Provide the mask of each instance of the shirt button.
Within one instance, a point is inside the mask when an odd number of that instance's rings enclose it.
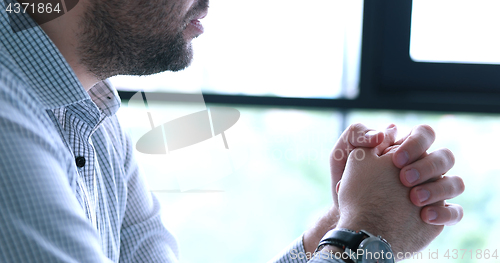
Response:
[[[85,166],[86,160],[84,157],[77,157],[76,159],[76,163],[77,167],[81,168]]]

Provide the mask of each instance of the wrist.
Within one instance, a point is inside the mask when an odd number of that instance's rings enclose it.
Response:
[[[336,259],[341,259],[345,262],[376,262],[395,263],[393,251],[389,243],[385,239],[380,236],[377,236],[365,230],[363,230],[356,232],[349,229],[336,229],[329,231],[321,241],[318,247],[318,251],[321,251],[320,255],[328,255],[335,256]]]
[[[373,215],[367,215],[363,216],[354,216],[350,217],[344,216],[340,218],[338,224],[336,225],[336,229],[348,229],[357,232],[364,230],[374,234],[379,235],[383,233],[379,226],[380,226],[379,220],[377,220],[377,216]]]

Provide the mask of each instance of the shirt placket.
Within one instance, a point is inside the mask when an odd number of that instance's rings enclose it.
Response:
[[[96,155],[91,136],[98,126],[102,119],[98,110],[92,107],[88,107],[89,103],[78,103],[78,105],[70,106],[62,111],[65,114],[56,114],[62,122],[62,126],[67,135],[69,145],[74,156],[78,174],[76,181],[76,196],[90,223],[97,229],[98,227],[97,217],[98,203],[98,185],[96,173],[96,168],[97,162]]]
[[[79,178],[78,183],[78,187],[83,200],[84,209],[87,217],[93,226],[97,229],[97,223],[96,216],[98,195],[96,178],[95,171],[96,160],[95,157],[95,152],[93,147],[92,142],[90,137],[86,136],[78,142],[79,146],[77,151],[75,151],[75,156],[79,156],[76,158],[85,158],[85,165],[82,167],[78,167]]]

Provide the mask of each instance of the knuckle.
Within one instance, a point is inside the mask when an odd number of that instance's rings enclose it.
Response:
[[[439,173],[439,175],[443,175],[445,173],[450,169],[452,165],[450,163],[448,159],[444,158],[440,158],[437,163],[438,166],[439,164],[440,170],[438,171]]]
[[[430,174],[428,175],[433,176],[440,174],[439,173],[439,167],[441,167],[443,162],[442,159],[438,158],[433,160],[430,158],[426,159],[426,165],[428,168]]]
[[[418,154],[419,155],[425,152],[427,149],[425,145],[425,138],[422,137],[414,134],[411,134],[407,139],[409,143],[407,145],[410,155],[414,154]]]
[[[436,189],[435,198],[440,199],[445,196],[448,196],[451,191],[446,183],[443,183],[446,181],[439,181],[437,182],[436,183]]]
[[[445,155],[446,160],[448,160],[450,164],[450,169],[454,166],[455,162],[455,157],[452,151],[446,148],[443,148],[442,150]]]
[[[447,164],[447,160],[444,158],[437,158],[433,161],[435,170],[434,171],[434,175],[440,175],[445,172],[444,171],[444,170]]]
[[[351,132],[361,131],[365,129],[365,126],[361,123],[353,123],[355,124],[351,124],[348,129]]]
[[[418,126],[421,128],[423,132],[429,135],[431,139],[431,141],[434,141],[436,137],[436,134],[433,128],[430,126],[426,124]]]

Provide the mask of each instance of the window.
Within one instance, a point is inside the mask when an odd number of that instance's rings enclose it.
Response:
[[[114,84],[122,90],[137,90],[139,86],[146,91],[231,94],[287,97],[336,98],[342,97],[347,93],[356,93],[359,71],[362,11],[362,0],[338,1],[316,0],[306,2],[281,0],[259,0],[248,3],[223,0],[210,2],[209,14],[203,21],[205,33],[193,41],[194,49],[194,59],[192,65],[184,71],[175,73],[168,72],[146,77],[119,76],[111,79]]]
[[[423,110],[429,105],[438,104],[441,109],[490,112],[499,112],[500,89],[497,88],[500,81],[500,64],[471,64],[458,63],[459,60],[481,60],[480,54],[474,51],[491,45],[480,40],[498,41],[496,31],[483,30],[480,39],[475,38],[479,33],[462,27],[463,21],[471,19],[461,17],[462,23],[456,23],[458,14],[452,12],[459,12],[461,8],[466,8],[466,1],[437,1],[443,4],[422,0],[378,0],[374,1],[365,1],[365,13],[364,20],[360,92],[370,99],[375,98],[389,103],[396,97],[412,108]],[[470,16],[477,14],[476,10],[481,10],[481,19],[468,24],[482,29],[497,27],[491,22],[496,21],[486,9],[494,7],[493,2],[483,0],[474,2],[472,7],[468,8]],[[473,34],[468,37],[477,41],[476,48],[472,47],[458,56],[453,48],[447,48],[451,57],[442,57],[441,60],[450,60],[454,63],[434,63],[439,59],[436,55],[448,56],[446,52],[438,51],[451,42],[465,38],[462,34]],[[495,55],[489,54],[488,63],[495,62]],[[445,31],[435,37],[435,30]],[[460,46],[466,43],[453,43],[453,45]],[[445,35],[452,36],[443,42]],[[428,25],[432,20],[433,26]],[[414,58],[410,57],[410,52]]]
[[[479,0],[474,2],[461,0],[443,0],[439,1],[425,0],[414,0],[412,7],[412,18],[410,52],[411,57],[414,61],[421,62],[456,63],[479,64],[500,64],[500,53],[497,49],[500,45],[500,36],[496,33],[500,24],[500,18],[497,13],[500,8],[500,2],[495,0]]]

